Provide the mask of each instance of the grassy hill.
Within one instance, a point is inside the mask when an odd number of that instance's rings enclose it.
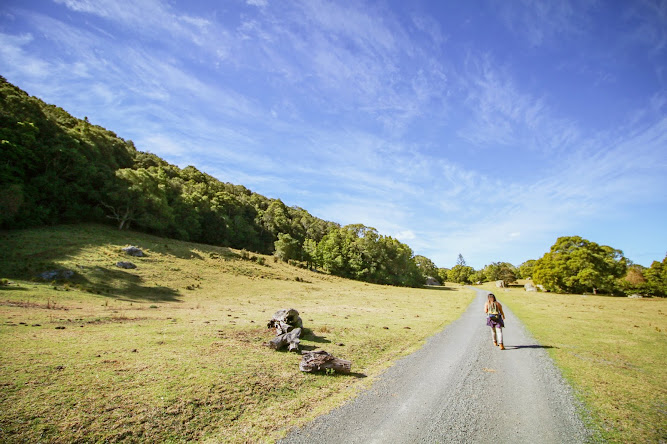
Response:
[[[458,317],[472,299],[473,292],[457,288],[414,289],[372,285],[321,274],[274,261],[271,257],[231,249],[177,241],[95,225],[72,225],[0,233],[4,253],[0,257],[0,277],[10,282],[0,287],[0,406],[0,442],[137,441],[165,442],[191,440],[237,442],[270,441],[354,395],[397,358],[414,350],[428,337]],[[277,309],[293,307],[300,312],[306,330],[302,349],[323,348],[336,356],[353,362],[351,375],[302,374],[298,369],[299,355],[271,350],[263,344],[274,336],[265,325]],[[39,273],[63,269],[74,273],[68,279],[41,279]],[[131,244],[142,248],[147,257],[128,257],[121,249]],[[116,268],[117,261],[132,261],[137,269]]]

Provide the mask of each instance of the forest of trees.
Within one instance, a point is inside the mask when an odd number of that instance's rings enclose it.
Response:
[[[242,186],[223,182],[190,166],[181,169],[153,154],[138,151],[132,142],[88,121],[73,117],[63,109],[32,97],[0,76],[0,229],[13,229],[79,222],[113,223],[120,229],[134,229],[162,236],[271,254],[285,261],[295,261],[339,276],[376,283],[406,286],[422,286],[428,276],[442,281],[466,284],[502,280],[508,284],[529,277],[549,291],[582,293],[667,295],[667,257],[646,268],[629,262],[621,251],[574,236],[560,238],[541,259],[527,261],[518,267],[506,262],[493,262],[479,271],[467,265],[461,254],[452,269],[438,268],[430,259],[414,254],[410,247],[369,227],[358,224],[344,226],[315,217],[302,208],[285,205],[281,200],[266,198]]]
[[[132,143],[103,128],[72,116],[64,110],[29,95],[0,77],[0,141],[2,152],[0,167],[0,229],[11,229],[80,222],[114,223],[120,229],[134,229],[166,237],[243,249],[266,254],[274,253],[284,260],[302,261],[336,275],[376,283],[409,286],[422,286],[426,277],[419,267],[409,246],[362,225],[341,226],[315,217],[302,208],[286,206],[281,200],[267,198],[242,186],[223,182],[190,166],[182,169],[170,164],[154,154],[138,151]]]

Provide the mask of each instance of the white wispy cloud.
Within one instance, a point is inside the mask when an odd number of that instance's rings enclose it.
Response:
[[[28,77],[37,78],[44,77],[50,73],[52,66],[51,64],[31,55],[25,48],[34,40],[32,34],[24,34],[16,36],[0,33],[0,56],[6,63],[4,70],[9,76],[13,72],[20,71]]]
[[[523,37],[529,46],[536,47],[546,44],[553,44],[559,39],[570,38],[581,34],[588,21],[587,16],[588,10],[595,5],[595,0],[578,1],[574,2],[567,0],[555,2],[546,2],[538,0],[522,0],[517,2],[504,2],[500,3],[501,16],[506,26],[514,32]]]
[[[210,24],[208,19],[177,13],[166,3],[155,0],[53,0],[57,3],[62,4],[75,12],[92,14],[118,23],[148,36],[157,36],[156,30],[166,31],[171,35],[184,37],[198,44],[202,42],[201,35]]]
[[[487,53],[483,56],[469,55],[465,75],[461,75],[462,90],[466,97],[465,101],[472,115],[467,124],[458,132],[461,137],[475,144],[484,146],[503,145],[518,147],[524,150],[558,150],[573,144],[580,136],[577,125],[567,119],[556,117],[545,100],[520,89],[511,75],[500,65],[496,64]]]

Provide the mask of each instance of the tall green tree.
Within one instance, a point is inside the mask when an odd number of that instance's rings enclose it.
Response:
[[[646,280],[646,286],[651,295],[663,297],[667,296],[667,254],[661,262],[657,261],[653,261],[650,267],[644,271],[644,276]]]
[[[438,271],[438,278],[443,285],[448,281],[448,274],[450,270],[451,269],[445,268],[439,268]]]
[[[278,239],[275,243],[275,256],[284,261],[301,258],[301,249],[298,240],[293,238],[290,234],[284,233],[278,233]]]
[[[516,281],[516,273],[515,268],[512,264],[505,262],[494,262],[484,267],[483,273],[487,280],[491,281],[495,281],[502,280],[506,285]]]
[[[569,293],[576,293],[591,292],[595,294],[599,292],[611,294],[618,290],[617,279],[623,276],[626,272],[627,260],[621,251],[589,241],[578,236],[560,237],[546,254],[535,262],[533,269],[533,279],[536,283],[541,284],[549,291]]]
[[[422,275],[425,279],[429,277],[439,279],[438,268],[432,260],[424,256],[420,255],[415,255],[414,260]]]
[[[472,283],[471,277],[475,271],[474,268],[466,265],[458,264],[451,269],[448,273],[448,281],[457,283],[462,284],[468,284]]]
[[[524,278],[522,279],[532,278],[533,272],[533,268],[536,261],[531,259],[526,261],[520,265],[519,264],[518,271],[518,278]]]

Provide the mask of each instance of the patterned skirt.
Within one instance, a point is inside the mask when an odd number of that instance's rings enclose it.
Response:
[[[492,321],[487,315],[487,326],[489,326],[493,328],[500,327],[500,328],[504,328],[504,322],[502,318],[499,319],[499,321]]]

